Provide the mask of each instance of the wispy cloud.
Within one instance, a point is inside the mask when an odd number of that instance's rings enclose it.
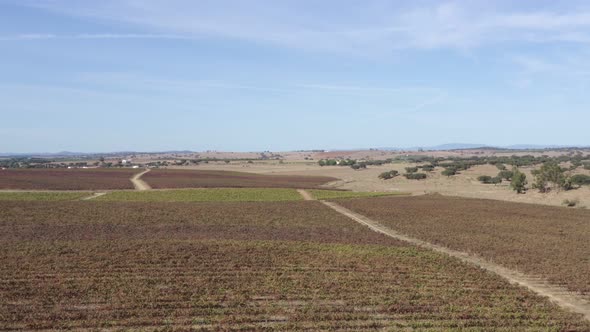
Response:
[[[32,6],[80,17],[88,17],[129,24],[164,33],[163,35],[122,35],[118,38],[171,38],[218,37],[270,43],[288,47],[305,49],[372,53],[404,49],[468,49],[496,43],[512,42],[549,43],[557,42],[590,43],[590,8],[552,8],[545,6],[544,11],[516,9],[508,2],[453,1],[420,3],[419,5],[375,0],[342,4],[341,1],[326,1],[319,4],[303,0],[293,1],[226,1],[210,2],[178,0],[162,1],[107,0],[94,2],[76,2],[55,0],[50,2],[28,2]],[[119,35],[96,35],[96,38],[115,38]],[[92,38],[92,35],[81,35],[76,38]]]
[[[198,39],[194,36],[186,35],[162,34],[129,34],[121,33],[113,34],[115,33],[95,34],[83,34],[63,35],[43,33],[36,33],[32,34],[27,34],[5,35],[0,35],[0,41],[19,41],[42,40],[60,39],[67,40],[82,40],[105,39],[176,39],[191,40]]]

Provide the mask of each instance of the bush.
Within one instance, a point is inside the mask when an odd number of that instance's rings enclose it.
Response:
[[[457,170],[453,168],[447,168],[441,172],[442,175],[450,177],[451,176],[453,176],[457,174]]]
[[[355,170],[364,169],[368,168],[367,167],[366,164],[362,163],[358,163],[356,164],[350,165],[351,168]]]
[[[578,174],[573,176],[570,178],[571,183],[580,187],[584,185],[590,185],[590,176],[582,174]]]
[[[416,173],[418,171],[418,167],[406,167],[405,169],[407,173]]]
[[[386,180],[391,179],[399,175],[399,172],[396,170],[392,170],[390,171],[381,173],[378,177],[381,179]]]
[[[562,204],[567,206],[568,207],[574,207],[579,204],[579,200],[577,199],[573,199],[571,200],[567,199],[563,201]]]
[[[430,172],[434,170],[434,166],[432,165],[424,165],[423,167],[422,165],[422,170],[426,172]]]
[[[590,163],[586,163],[585,165],[584,163],[584,169],[589,170],[590,170]]]
[[[497,176],[498,177],[494,177],[492,178],[490,183],[496,185],[494,184],[498,184],[502,183],[502,178]]]
[[[507,170],[506,166],[503,164],[496,164],[496,166],[499,170],[503,171]]]
[[[408,173],[403,175],[408,179],[415,180],[419,180],[426,179],[427,177],[427,175],[423,173]]]
[[[486,184],[490,184],[492,180],[492,178],[491,176],[483,175],[481,176],[480,176],[476,179],[482,183]]]
[[[500,172],[499,171],[498,176],[502,179],[506,179],[504,180],[510,181],[511,180],[513,176],[513,172],[508,170],[504,170]]]

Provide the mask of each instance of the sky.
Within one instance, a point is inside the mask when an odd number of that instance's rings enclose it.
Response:
[[[43,152],[76,151],[84,152],[184,150],[267,151],[426,146],[457,142],[494,145],[529,144],[590,145],[590,1],[495,1],[267,0],[232,1],[226,0],[78,0],[0,0],[0,152]]]

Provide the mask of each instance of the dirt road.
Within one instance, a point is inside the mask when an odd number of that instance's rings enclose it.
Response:
[[[145,181],[141,180],[142,176],[150,171],[150,169],[146,169],[146,170],[140,173],[136,174],[130,179],[133,184],[135,188],[135,190],[139,190],[141,191],[146,190],[150,190],[151,188]]]
[[[590,302],[579,296],[563,288],[548,284],[542,280],[511,270],[463,252],[453,250],[401,234],[370,219],[364,216],[347,209],[335,203],[331,202],[322,201],[322,203],[336,211],[368,227],[374,231],[381,233],[396,239],[411,243],[418,246],[436,251],[459,259],[464,262],[472,264],[496,274],[506,279],[510,282],[523,286],[540,295],[547,297],[552,301],[562,307],[577,313],[583,314],[586,319],[590,321]]]
[[[98,193],[94,193],[93,195],[82,198],[81,200],[91,200],[104,195],[107,193],[103,192],[100,192]]]
[[[313,200],[315,200],[311,195],[310,193],[303,189],[297,189],[298,193],[302,196],[304,200],[308,201]]]

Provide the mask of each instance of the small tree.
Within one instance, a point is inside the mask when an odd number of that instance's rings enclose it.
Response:
[[[519,169],[515,168],[513,170],[513,174],[510,186],[514,190],[519,194],[524,193],[526,190],[527,181],[526,179],[526,175],[518,170]]]

